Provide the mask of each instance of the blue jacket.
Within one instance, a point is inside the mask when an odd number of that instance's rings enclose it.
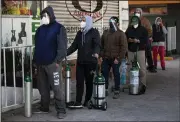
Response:
[[[35,64],[40,65],[48,65],[54,63],[52,62],[60,63],[66,55],[67,49],[67,36],[66,32],[65,27],[57,22],[56,22],[53,9],[49,6],[42,11],[41,16],[43,13],[47,13],[50,17],[50,23],[47,25],[41,25],[37,30],[35,36],[35,48],[34,57],[33,59]]]

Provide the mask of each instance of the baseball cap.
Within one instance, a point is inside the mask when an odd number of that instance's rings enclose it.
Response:
[[[139,20],[137,16],[133,16],[131,19],[130,25],[134,25],[139,24]]]

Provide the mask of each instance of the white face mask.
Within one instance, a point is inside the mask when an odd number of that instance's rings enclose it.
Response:
[[[140,17],[141,16],[140,13],[135,13],[135,16]]]
[[[138,26],[138,24],[132,26],[135,28],[139,27]]]
[[[85,28],[86,24],[87,23],[82,21],[80,24],[81,29],[82,28]]]
[[[49,18],[47,14],[48,13],[44,13],[46,14],[46,17],[43,17],[41,20],[41,25],[44,25],[42,24],[47,25],[51,22],[50,21]]]
[[[157,25],[160,25],[161,22],[157,22]]]

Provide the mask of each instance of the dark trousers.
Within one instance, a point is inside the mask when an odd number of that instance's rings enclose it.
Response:
[[[148,40],[148,44],[146,46],[145,52],[148,65],[149,68],[153,68],[153,62],[151,50],[151,44]]]
[[[61,74],[60,72],[62,67],[59,64],[58,68],[55,63],[48,65],[38,66],[38,79],[37,83],[38,87],[41,97],[41,108],[46,111],[50,110],[49,109],[50,99],[50,87],[51,87],[54,93],[55,105],[56,111],[59,112],[64,112],[65,110],[65,103],[63,95],[62,88]]]
[[[97,66],[97,63],[87,64],[83,64],[77,63],[76,70],[76,81],[77,79],[76,87],[76,101],[80,103],[82,102],[82,98],[84,90],[84,82],[85,80],[86,87],[86,91],[85,102],[89,101],[91,99],[93,90],[93,83],[94,73],[93,75],[92,71],[95,71]]]
[[[109,73],[112,66],[113,71],[115,86],[115,90],[119,90],[120,86],[120,74],[119,70],[120,66],[120,62],[119,64],[114,64],[114,60],[112,59],[103,59],[102,66],[102,73],[105,78],[106,85],[106,89],[108,89],[109,82],[108,81],[109,77]]]

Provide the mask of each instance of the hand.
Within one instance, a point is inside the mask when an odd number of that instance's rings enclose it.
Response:
[[[116,58],[114,61],[114,64],[118,64],[119,62]]]
[[[141,42],[137,39],[134,39],[135,44],[136,43],[140,43]]]
[[[99,55],[96,53],[92,55],[94,57],[98,59]]]
[[[150,37],[149,40],[151,43],[153,41],[152,37]]]
[[[162,21],[160,24],[161,28],[163,25]]]
[[[57,69],[59,66],[59,64],[57,62],[56,65]]]

